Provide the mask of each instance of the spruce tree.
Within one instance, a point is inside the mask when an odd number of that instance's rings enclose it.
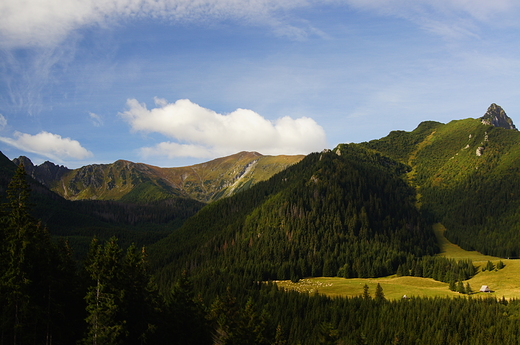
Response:
[[[449,290],[454,291],[456,291],[456,284],[455,280],[451,279],[453,280],[450,280],[449,285]]]
[[[385,296],[383,290],[383,289],[379,283],[378,283],[376,287],[375,294],[375,300],[379,302],[383,301],[385,300]]]
[[[457,292],[462,293],[460,294],[464,294],[466,291],[464,287],[464,285],[462,281],[458,281],[457,286]]]
[[[28,270],[30,266],[27,260],[29,246],[33,245],[34,230],[34,222],[28,211],[29,209],[28,201],[30,194],[30,188],[26,181],[26,174],[22,164],[20,165],[8,186],[7,193],[7,202],[2,205],[1,243],[2,249],[0,253],[1,257],[0,274],[0,292],[2,308],[2,330],[4,334],[11,334],[14,345],[19,342],[24,330],[26,316],[29,311],[30,296],[29,291],[30,279]]]
[[[465,288],[465,293],[469,295],[471,295],[473,292],[473,290],[472,290],[470,285],[469,282],[467,282]]]
[[[193,286],[186,272],[183,272],[181,277],[165,297],[166,304],[165,308],[166,314],[163,320],[161,336],[166,339],[177,339],[179,343],[196,345],[203,344],[211,344],[212,342],[209,323],[205,316],[205,312],[202,303],[195,298],[193,291]]]
[[[365,299],[370,299],[369,288],[367,284],[364,284],[363,288],[363,292],[362,297]]]
[[[31,216],[30,188],[23,165],[19,165],[8,187],[7,192],[7,201],[0,207],[0,303],[1,307],[0,322],[0,329],[2,333],[2,339],[12,339],[12,343],[44,343],[52,339],[56,343],[70,343],[81,318],[74,308],[79,303],[77,277],[75,266],[70,255],[70,248],[52,242],[49,232],[41,223]],[[69,327],[62,327],[65,322]]]
[[[104,344],[110,345],[121,343],[124,337],[123,333],[124,329],[124,321],[119,318],[121,300],[123,296],[118,284],[121,277],[121,268],[119,256],[121,251],[118,246],[115,238],[112,238],[103,246],[99,244],[95,237],[91,244],[87,261],[86,269],[94,283],[89,288],[85,299],[87,303],[86,309],[88,314],[86,319],[88,326],[88,331],[83,344],[99,345]]]

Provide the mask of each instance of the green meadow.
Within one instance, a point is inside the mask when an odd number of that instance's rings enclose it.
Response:
[[[449,290],[448,284],[428,278],[413,277],[407,276],[400,277],[393,275],[388,277],[374,278],[358,278],[348,279],[337,277],[325,277],[301,279],[297,284],[290,281],[277,281],[276,283],[281,287],[301,292],[314,294],[318,293],[333,297],[338,296],[357,296],[362,295],[365,283],[369,288],[369,292],[373,297],[377,284],[380,284],[387,299],[400,299],[404,296],[411,297],[457,297],[461,294]],[[439,255],[455,259],[471,259],[474,265],[478,267],[478,274],[463,283],[469,283],[474,293],[470,297],[480,297],[491,296],[508,299],[515,298],[520,298],[520,260],[510,260],[481,254],[475,251],[467,251],[448,241],[444,236],[445,228],[440,224],[436,224],[433,229],[437,237],[441,250]],[[505,265],[504,269],[491,271],[482,271],[481,268],[485,266],[489,260],[495,265],[501,260]],[[478,291],[482,285],[487,285],[493,291],[490,293],[482,293]]]

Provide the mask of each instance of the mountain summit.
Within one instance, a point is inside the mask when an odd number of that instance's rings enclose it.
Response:
[[[492,103],[487,110],[484,116],[480,118],[483,124],[490,125],[507,129],[511,129],[518,130],[513,123],[512,119],[508,117],[504,110],[501,107],[494,103]]]

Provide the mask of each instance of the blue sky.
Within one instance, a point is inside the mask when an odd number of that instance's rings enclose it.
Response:
[[[411,130],[424,120],[446,121],[482,116],[491,103],[500,104],[514,121],[520,118],[520,21],[520,4],[513,0],[276,0],[3,0],[0,4],[0,150],[11,159],[25,154],[37,164],[47,160],[73,168],[95,163],[109,163],[122,159],[167,167],[190,165],[245,150],[269,154],[304,154],[348,142],[360,142],[383,137],[393,130]]]

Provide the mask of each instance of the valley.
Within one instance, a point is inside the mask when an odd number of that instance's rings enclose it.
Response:
[[[520,260],[512,259],[520,256],[520,134],[502,109],[492,103],[485,116],[442,123],[426,121],[410,132],[395,131],[383,138],[364,143],[346,144],[301,156],[263,156],[254,152],[242,152],[191,167],[163,168],[120,160],[112,164],[98,164],[72,170],[48,162],[36,167],[25,157],[12,161],[0,154],[0,278],[1,336],[25,339],[20,343],[39,343],[52,336],[54,344],[95,343],[97,338],[108,344],[142,344],[142,338],[153,344],[242,344],[279,345],[420,343],[425,344],[518,344],[520,340]],[[492,293],[477,293],[482,285],[490,286]],[[468,283],[473,293],[467,294]]]
[[[315,294],[317,293],[332,297],[356,297],[362,295],[365,283],[369,288],[369,292],[373,295],[378,282],[383,289],[386,298],[390,300],[401,300],[405,294],[408,297],[449,297],[454,298],[466,296],[450,290],[448,284],[428,278],[390,275],[386,277],[363,279],[365,278],[354,278],[348,279],[336,277],[325,277],[305,278],[296,283],[289,281],[276,281],[277,285],[285,289],[293,290],[303,293]],[[493,297],[511,299],[520,299],[520,260],[505,259],[481,254],[475,251],[467,251],[448,241],[444,236],[445,228],[440,224],[435,224],[434,228],[441,250],[438,255],[458,260],[467,259],[472,260],[474,265],[482,269],[489,260],[495,265],[501,260],[505,265],[504,269],[492,271],[480,271],[472,278],[463,283],[469,283],[474,293],[470,297]],[[486,293],[478,292],[482,285],[488,285],[493,293]]]

